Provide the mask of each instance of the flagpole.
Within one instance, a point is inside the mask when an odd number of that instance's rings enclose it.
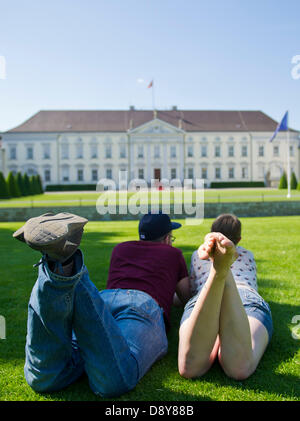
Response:
[[[288,187],[287,198],[290,198],[291,196],[291,186],[290,161],[290,143],[289,139],[290,139],[289,133],[289,129],[287,127],[287,181]]]
[[[154,97],[155,99],[154,92],[154,79],[152,79],[152,103],[153,111],[155,110],[155,106]]]

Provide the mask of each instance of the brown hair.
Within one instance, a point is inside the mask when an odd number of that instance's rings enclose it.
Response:
[[[211,227],[211,232],[219,232],[226,236],[228,238],[235,244],[237,244],[241,237],[241,223],[237,217],[235,215],[231,214],[220,214],[213,223]]]

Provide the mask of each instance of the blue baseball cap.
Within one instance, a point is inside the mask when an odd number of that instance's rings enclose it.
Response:
[[[161,213],[153,214],[149,213],[144,215],[141,219],[139,223],[139,235],[140,239],[148,241],[155,240],[163,236],[173,230],[180,228],[182,224],[174,222],[171,222],[170,217],[166,214]]]

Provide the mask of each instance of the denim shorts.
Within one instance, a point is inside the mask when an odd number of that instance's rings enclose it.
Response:
[[[270,342],[273,332],[273,324],[272,319],[271,310],[268,304],[259,294],[256,290],[248,288],[239,287],[238,289],[245,311],[247,315],[255,318],[261,322],[264,325],[268,332]],[[201,292],[201,290],[189,300],[185,306],[183,314],[181,320],[180,324],[182,324],[190,315]]]

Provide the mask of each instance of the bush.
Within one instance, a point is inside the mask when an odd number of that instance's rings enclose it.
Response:
[[[16,178],[12,172],[11,171],[8,175],[7,179],[7,183],[9,194],[12,197],[20,197],[21,195],[21,193],[19,187],[17,183]]]
[[[287,187],[287,177],[285,172],[284,172],[281,177],[280,179],[279,186],[278,188],[281,189],[287,189],[288,185]]]
[[[260,181],[256,182],[213,182],[210,184],[210,188],[233,188],[237,187],[246,188],[265,187],[265,183],[263,182],[258,182]]]
[[[72,184],[68,185],[47,185],[45,191],[76,191],[85,190],[92,191],[96,191],[96,184],[85,184],[75,185]]]
[[[290,185],[292,190],[298,189],[297,188],[297,184],[298,184],[296,176],[294,172],[292,172],[291,176]]]
[[[1,199],[5,199],[10,197],[8,188],[7,183],[4,176],[2,172],[0,172],[0,197]]]
[[[300,190],[300,182],[298,182],[297,186],[297,190]]]

